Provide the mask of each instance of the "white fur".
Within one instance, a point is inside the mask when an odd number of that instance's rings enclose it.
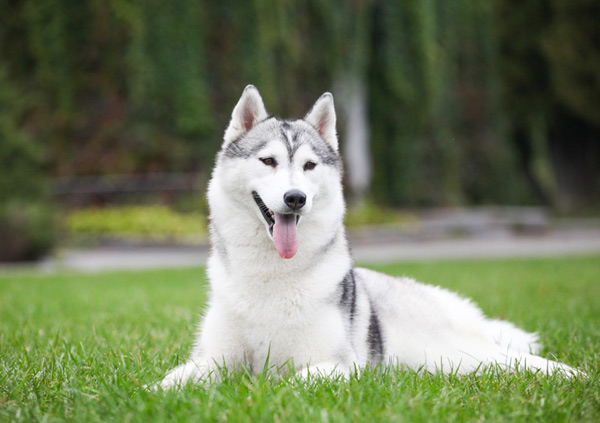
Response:
[[[329,93],[325,93],[320,97],[312,108],[303,119],[309,124],[313,126],[321,136],[334,150],[338,151],[338,141],[336,131],[336,116],[334,108],[333,96]]]
[[[268,117],[261,97],[257,89],[253,86],[249,84],[244,91],[238,103],[232,113],[232,119],[231,123],[228,127],[224,136],[224,147],[238,138],[254,126]]]
[[[300,376],[346,374],[369,363],[374,354],[368,337],[373,314],[377,317],[384,342],[384,352],[379,362],[435,371],[473,372],[483,365],[495,364],[510,370],[518,366],[533,370],[576,372],[568,366],[533,355],[538,349],[537,335],[522,330],[507,322],[489,319],[470,301],[442,288],[422,284],[408,278],[395,278],[365,269],[355,269],[355,299],[352,318],[340,304],[341,282],[353,266],[343,227],[344,204],[341,181],[341,166],[329,166],[319,162],[319,157],[307,142],[299,146],[291,159],[285,143],[290,131],[300,139],[308,137],[314,142],[324,143],[337,153],[333,99],[329,93],[322,96],[303,120],[291,122],[285,131],[280,120],[269,119],[257,90],[249,85],[236,106],[208,189],[213,249],[207,269],[210,286],[209,304],[188,362],[172,370],[160,384],[164,389],[185,383],[219,380],[219,366],[235,369],[245,365],[255,372],[265,368],[285,370],[293,366]],[[266,222],[252,198],[252,192],[257,192],[269,209],[282,213],[287,209],[282,196],[290,189],[302,190],[308,196],[297,227],[299,250],[292,259],[284,260],[277,254]],[[226,149],[244,136],[246,145],[263,146],[250,157],[227,156]],[[266,166],[260,159],[274,157],[279,165],[275,167]],[[306,161],[318,163],[314,170],[303,170]]]

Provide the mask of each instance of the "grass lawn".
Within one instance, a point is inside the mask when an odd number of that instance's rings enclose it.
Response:
[[[446,286],[474,299],[488,315],[510,319],[528,330],[539,330],[544,347],[543,355],[586,369],[590,378],[571,380],[525,373],[505,374],[489,370],[478,376],[443,376],[396,370],[366,371],[359,380],[300,383],[291,377],[281,380],[238,374],[218,386],[189,387],[177,392],[146,392],[142,386],[159,380],[170,368],[188,356],[198,315],[207,299],[203,269],[103,273],[92,275],[65,273],[56,274],[0,273],[0,421],[147,422],[155,421],[308,422],[426,422],[475,421],[600,422],[600,257],[553,259],[464,261],[377,266],[388,273],[410,275],[427,282]]]

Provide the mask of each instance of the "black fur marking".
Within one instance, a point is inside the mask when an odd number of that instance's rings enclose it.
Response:
[[[293,144],[293,141],[288,138],[288,132],[286,132],[290,130],[290,126],[287,122],[283,122],[281,126],[281,137],[280,139],[283,143],[287,149],[288,153],[289,162],[292,163],[294,155],[299,145]]]
[[[259,195],[256,191],[252,191],[252,195],[257,205],[269,227],[269,230],[272,236],[273,233],[273,227],[275,223],[272,213],[264,203]]]
[[[369,347],[369,361],[374,364],[379,363],[383,356],[383,340],[381,328],[379,320],[372,306],[371,307],[371,313],[369,326],[368,331],[367,339]]]
[[[351,327],[353,326],[354,320],[356,313],[356,283],[353,269],[350,269],[343,279],[340,284],[342,293],[339,301],[339,305],[348,315]]]

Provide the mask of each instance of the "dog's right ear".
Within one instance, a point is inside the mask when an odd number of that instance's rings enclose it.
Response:
[[[244,90],[240,99],[232,112],[232,117],[228,127],[225,132],[224,138],[223,149],[232,142],[238,139],[258,123],[264,120],[268,117],[263,101],[257,89],[252,85],[248,85]]]
[[[324,93],[316,102],[307,114],[304,119],[308,123],[314,127],[321,136],[330,146],[334,151],[338,152],[338,141],[336,133],[336,115],[334,105],[333,96],[329,93]]]

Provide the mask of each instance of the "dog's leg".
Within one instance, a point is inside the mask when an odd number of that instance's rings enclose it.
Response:
[[[501,320],[495,320],[487,320],[487,331],[492,338],[501,348],[508,349],[521,353],[531,354],[535,354],[539,352],[541,348],[538,335],[535,333],[529,333],[517,327],[513,324],[509,322]]]
[[[195,359],[189,361],[184,364],[177,367],[169,372],[166,377],[162,380],[158,386],[163,389],[181,388],[183,386],[188,383],[207,382],[212,381],[217,378],[218,369],[215,365],[211,365],[208,360],[199,360]]]
[[[307,380],[311,378],[329,378],[334,379],[336,378],[347,379],[349,375],[349,369],[342,365],[338,363],[334,362],[321,362],[321,363],[304,367],[304,368],[296,373],[297,376],[304,380]]]
[[[502,354],[504,357],[497,360],[496,363],[507,370],[511,371],[518,370],[524,370],[532,372],[540,372],[546,375],[554,375],[554,374],[566,377],[587,377],[584,372],[562,363],[551,360],[531,354],[509,351]]]

